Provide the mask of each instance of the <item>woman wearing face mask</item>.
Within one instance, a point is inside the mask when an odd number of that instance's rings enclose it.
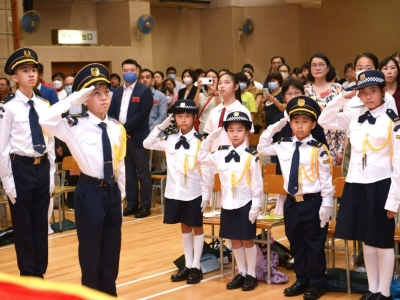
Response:
[[[178,99],[187,99],[194,100],[198,91],[197,87],[193,84],[197,81],[197,76],[194,70],[190,69],[185,69],[182,74],[182,80],[186,86],[186,87],[179,90],[178,95]]]
[[[268,88],[269,93],[263,97],[264,110],[265,114],[265,128],[274,123],[275,116],[284,111],[286,107],[286,103],[284,103],[282,96],[281,90],[281,86],[283,82],[282,76],[280,72],[272,72],[266,77],[267,86],[264,86],[264,88]]]
[[[289,77],[290,73],[290,66],[287,65],[287,64],[283,64],[278,67],[278,72],[280,72],[282,76],[283,80],[284,83]]]
[[[163,82],[162,88],[168,88],[172,89],[174,93],[173,96],[173,102],[177,101],[178,99],[178,93],[175,92],[176,85],[175,80],[170,78],[166,78]]]
[[[336,76],[336,73],[329,60],[323,53],[315,53],[310,59],[310,71],[307,76],[307,80],[311,83],[304,85],[305,95],[314,98],[323,110],[332,99],[343,91],[343,87],[337,83],[332,83]],[[326,130],[325,133],[327,141],[329,145],[330,154],[334,165],[339,166],[342,164],[344,154],[345,140],[345,132],[341,130]]]
[[[211,78],[213,82],[212,84],[202,86],[200,78],[197,82],[197,87],[198,91],[194,100],[198,109],[199,113],[197,118],[199,119],[199,127],[198,132],[204,134],[204,127],[210,112],[214,108],[221,103],[221,99],[219,95],[217,90],[218,76],[217,72],[211,69],[204,73],[206,78]],[[201,89],[203,92],[201,93]]]
[[[394,99],[396,104],[397,109],[399,112],[400,106],[400,78],[399,63],[394,58],[388,57],[387,57],[380,62],[379,69],[385,76],[386,84],[386,92],[393,96]]]
[[[173,88],[169,87],[163,87],[161,90],[161,92],[165,94],[167,101],[167,112],[168,116],[172,114],[173,115],[173,111],[172,113],[173,104],[177,101],[175,100],[174,99],[174,93]],[[176,124],[176,122],[173,116],[172,115],[171,124],[164,130],[164,134],[168,135],[172,133],[174,131],[179,129]]]

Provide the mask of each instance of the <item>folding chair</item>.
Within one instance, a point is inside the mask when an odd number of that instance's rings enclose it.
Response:
[[[333,180],[338,177],[342,177],[343,176],[342,174],[342,170],[341,166],[333,166],[332,169],[332,180]]]
[[[270,212],[273,207],[272,206],[269,210],[268,207],[269,199],[269,194],[287,194],[283,187],[284,185],[283,175],[270,174],[266,174],[265,173],[263,181],[264,183],[263,187],[264,191],[264,197],[262,205],[262,211],[260,215],[265,216],[270,213]],[[276,201],[273,202],[276,203]]]
[[[267,175],[275,175],[276,173],[276,163],[268,163],[266,164],[265,165],[263,171],[263,177],[265,177]]]

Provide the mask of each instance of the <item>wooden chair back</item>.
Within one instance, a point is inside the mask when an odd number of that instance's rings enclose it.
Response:
[[[334,198],[341,198],[342,196],[345,183],[345,177],[336,177],[333,181],[333,185],[335,189]]]
[[[255,146],[257,146],[259,142],[260,134],[256,134],[254,133],[250,135],[249,144],[251,146],[257,147]]]
[[[282,175],[271,174],[267,174],[264,178],[264,182],[263,187],[264,194],[271,194],[269,193],[276,194],[287,194],[287,193],[284,188],[284,180]]]
[[[74,158],[71,156],[66,156],[68,157],[64,157],[62,163],[62,170],[71,171],[80,171],[80,169]]]
[[[332,169],[332,180],[334,180],[336,178],[344,176],[342,174],[342,170],[341,166],[333,166]]]
[[[268,163],[266,164],[265,164],[264,168],[263,177],[265,177],[267,175],[275,175],[276,173],[276,163]]]
[[[221,190],[221,184],[218,172],[217,174],[214,175],[214,179],[213,192],[220,192]]]

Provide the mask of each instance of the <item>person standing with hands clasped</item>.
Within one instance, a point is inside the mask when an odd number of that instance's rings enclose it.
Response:
[[[398,210],[400,199],[400,137],[398,133],[400,126],[399,117],[390,106],[392,101],[385,101],[385,77],[382,72],[374,70],[366,70],[357,75],[358,85],[353,87],[354,91],[349,91],[335,97],[324,110],[319,119],[320,125],[327,129],[333,129],[348,130],[351,152],[349,166],[336,224],[335,237],[343,239],[362,241],[365,265],[367,272],[369,291],[362,296],[361,300],[376,299],[391,299],[390,288],[394,265],[394,238],[395,222],[393,218]],[[364,105],[361,109],[339,112],[342,106],[356,95],[356,89]]]
[[[12,79],[18,86],[16,93],[5,98],[5,104],[0,110],[0,175],[4,189],[10,201],[10,209],[13,223],[14,239],[18,265],[21,276],[33,276],[43,278],[48,266],[48,226],[47,213],[54,186],[55,158],[54,137],[42,128],[39,124],[39,116],[43,115],[49,105],[48,101],[35,95],[33,91],[37,81],[38,56],[34,50],[27,48],[21,48],[12,53],[5,63],[4,72],[12,77]]]
[[[83,285],[116,296],[116,281],[118,274],[121,240],[122,211],[121,202],[125,195],[125,168],[124,159],[126,151],[126,135],[123,125],[117,121],[107,116],[107,111],[110,105],[110,90],[109,73],[106,67],[100,64],[94,63],[86,66],[80,70],[76,76],[72,89],[75,92],[64,100],[50,107],[40,118],[39,123],[47,130],[66,143],[82,172],[76,187],[74,202],[77,231],[79,246],[79,259],[82,275],[81,281]],[[89,112],[76,115],[71,115],[66,118],[62,119],[61,114],[67,112],[72,106],[79,106],[83,104],[87,105]]]
[[[333,200],[334,189],[332,185],[331,168],[332,161],[327,148],[324,144],[314,140],[310,132],[315,128],[317,119],[321,111],[318,103],[311,98],[304,96],[294,97],[287,105],[285,118],[268,127],[261,136],[257,150],[263,155],[277,155],[279,160],[284,180],[284,187],[288,194],[284,203],[285,233],[290,243],[291,254],[294,258],[294,271],[296,275],[296,282],[290,287],[284,290],[285,296],[296,296],[304,293],[304,299],[319,299],[324,293],[326,262],[324,247],[326,239],[329,219],[331,215]],[[294,137],[282,137],[277,143],[273,143],[273,136],[284,128],[289,120]]]
[[[184,248],[185,262],[186,267],[170,277],[172,281],[177,282],[186,280],[188,284],[195,284],[200,282],[203,277],[200,267],[200,261],[203,249],[204,237],[202,214],[209,201],[211,193],[210,183],[212,179],[209,173],[199,165],[197,158],[203,135],[195,131],[193,127],[195,118],[197,114],[196,104],[193,100],[185,99],[174,102],[173,111],[175,120],[179,130],[174,131],[165,137],[158,138],[158,135],[171,124],[172,114],[162,123],[155,127],[143,143],[144,148],[154,150],[165,151],[168,166],[167,173],[167,181],[165,195],[165,206],[164,223],[169,224],[181,223],[182,240]]]
[[[234,254],[240,273],[227,285],[227,289],[236,289],[240,288],[244,291],[254,290],[258,285],[255,271],[256,265],[257,250],[254,241],[256,230],[256,220],[259,214],[263,195],[261,169],[259,158],[256,150],[246,145],[245,139],[250,133],[252,123],[247,113],[240,111],[235,111],[228,114],[221,128],[216,129],[208,135],[207,139],[203,140],[199,155],[199,160],[202,165],[212,166],[219,175],[221,183],[222,199],[220,230],[219,236],[224,238],[231,239]],[[216,151],[209,153],[211,145],[221,134],[225,130],[232,145],[220,145]]]

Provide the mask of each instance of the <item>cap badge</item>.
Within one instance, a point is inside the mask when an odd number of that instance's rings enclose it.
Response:
[[[100,72],[98,68],[96,67],[92,68],[91,69],[91,75],[95,77],[96,77],[100,75]]]
[[[305,104],[305,100],[303,99],[299,99],[297,103],[299,107],[300,106],[304,106]]]
[[[365,78],[365,74],[361,74],[359,78],[360,81],[363,81]]]
[[[239,116],[239,112],[234,112],[234,116],[236,117]]]
[[[180,103],[180,107],[185,107],[186,106],[185,103]]]
[[[24,56],[27,58],[32,58],[33,59],[33,57],[31,55],[30,51],[28,50],[24,50]]]

